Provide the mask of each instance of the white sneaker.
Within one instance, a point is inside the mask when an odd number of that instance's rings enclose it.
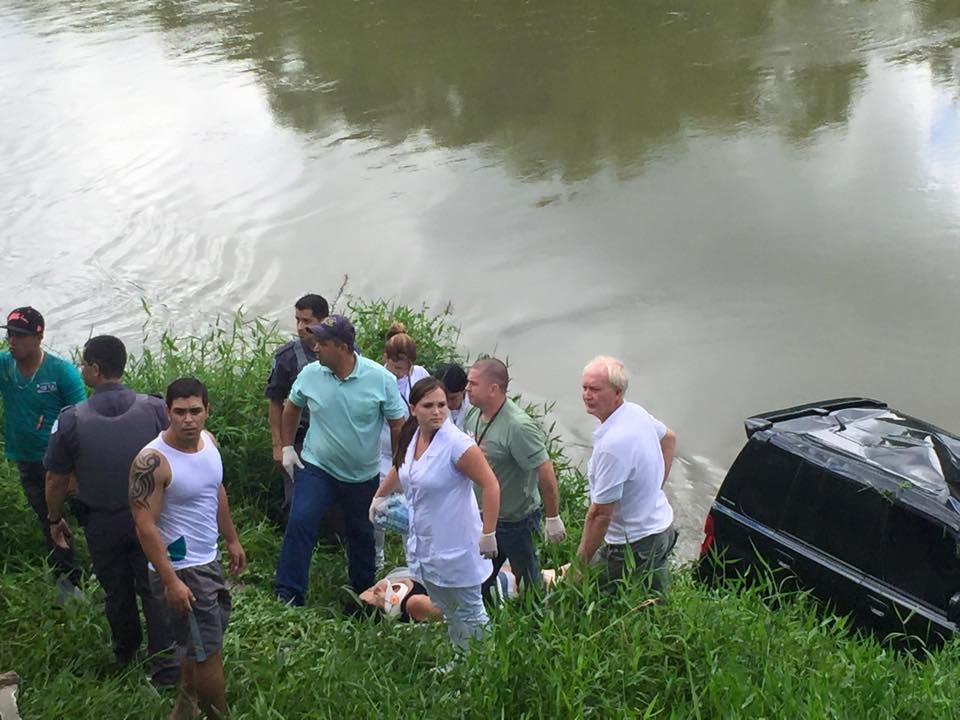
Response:
[[[57,594],[55,600],[56,607],[63,607],[70,599],[82,601],[86,598],[80,588],[75,586],[69,578],[65,576],[61,576],[56,583]]]

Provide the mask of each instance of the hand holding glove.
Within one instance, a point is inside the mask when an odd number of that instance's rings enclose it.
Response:
[[[387,503],[388,498],[384,496],[374,496],[369,507],[368,516],[370,522],[374,523],[376,515],[384,509]]]
[[[479,549],[482,556],[489,559],[496,557],[498,553],[498,547],[495,532],[481,534],[479,541]]]
[[[283,447],[281,451],[281,463],[284,470],[293,481],[296,468],[303,469],[304,466],[294,447],[289,445]]]
[[[564,524],[559,515],[554,517],[547,517],[545,523],[545,532],[547,541],[551,543],[560,543],[566,536],[566,532]]]

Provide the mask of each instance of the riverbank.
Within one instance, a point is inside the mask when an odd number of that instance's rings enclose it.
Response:
[[[550,718],[686,717],[937,718],[952,716],[960,677],[960,643],[955,642],[923,662],[891,652],[873,640],[850,636],[842,619],[820,616],[804,596],[765,598],[764,591],[707,591],[695,585],[684,567],[676,572],[669,605],[643,608],[644,596],[628,588],[616,597],[600,597],[589,585],[561,587],[543,604],[512,604],[495,612],[492,638],[443,676],[433,671],[453,659],[442,626],[407,626],[343,618],[338,611],[346,579],[342,557],[334,550],[317,556],[306,609],[283,608],[272,599],[271,583],[281,535],[269,516],[277,505],[279,481],[271,460],[262,389],[272,350],[281,339],[273,326],[237,315],[195,338],[147,333],[146,351],[130,364],[127,381],[136,388],[157,393],[176,374],[195,373],[208,383],[211,400],[210,429],[220,438],[235,521],[251,562],[233,589],[234,609],[223,649],[233,718],[459,717]],[[24,718],[162,718],[169,709],[172,697],[155,693],[140,666],[119,673],[112,667],[108,630],[100,609],[95,580],[84,586],[84,598],[54,610],[54,588],[35,564],[41,548],[39,532],[19,489],[12,466],[0,464],[0,547],[0,670],[15,670],[24,678],[19,703]],[[458,330],[448,311],[435,314],[378,303],[352,302],[346,312],[357,322],[359,347],[375,358],[389,320],[399,318],[417,338],[424,366],[457,355]],[[564,459],[558,438],[551,432],[569,538],[559,546],[543,547],[543,565],[556,566],[572,557],[583,524],[582,476]],[[387,549],[398,561],[401,549],[395,543]]]

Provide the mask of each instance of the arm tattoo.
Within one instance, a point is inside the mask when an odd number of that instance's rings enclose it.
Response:
[[[160,457],[155,452],[144,456],[138,456],[134,462],[131,471],[129,487],[129,499],[132,505],[145,510],[149,509],[150,505],[149,500],[156,487],[155,472],[161,463]]]

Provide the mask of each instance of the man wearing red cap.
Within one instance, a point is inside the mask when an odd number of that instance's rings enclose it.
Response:
[[[45,473],[43,461],[52,427],[62,407],[86,400],[86,395],[80,374],[72,364],[42,349],[44,318],[33,307],[21,307],[9,312],[5,326],[9,352],[0,352],[0,394],[3,400],[3,433],[6,457],[17,464],[22,485],[28,502],[41,522],[51,561],[60,576],[61,601],[80,577],[72,549],[59,547],[51,539],[50,526],[64,524],[63,517],[49,517],[45,498]]]

